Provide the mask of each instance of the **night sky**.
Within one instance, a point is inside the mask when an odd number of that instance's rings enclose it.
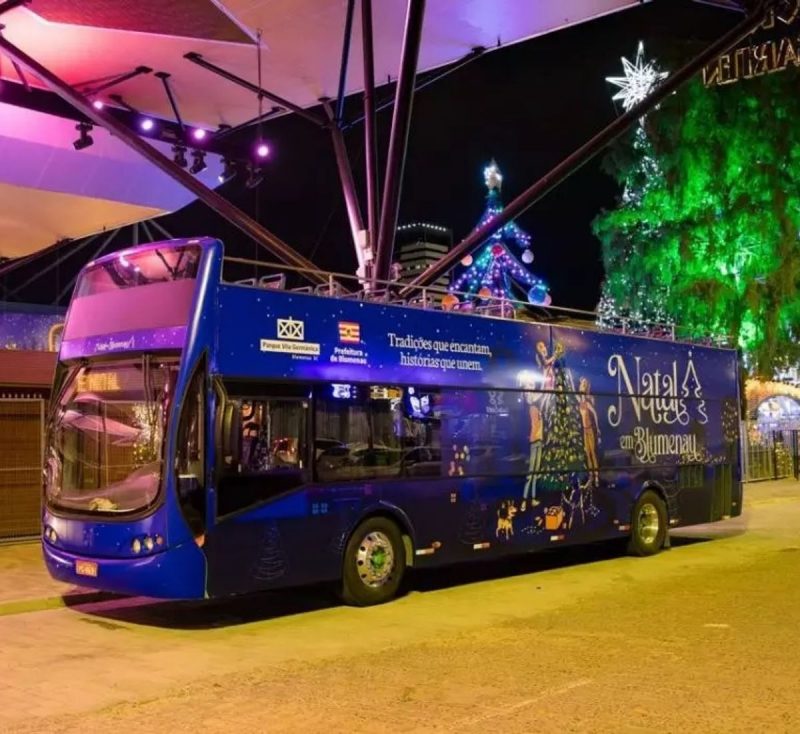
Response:
[[[484,207],[483,165],[495,157],[504,175],[503,198],[506,203],[615,118],[622,111],[611,100],[614,90],[604,77],[621,73],[620,55],[633,59],[639,39],[644,41],[648,57],[663,58],[677,43],[714,41],[740,18],[737,14],[686,0],[655,0],[651,3],[544,37],[493,51],[423,90],[415,97],[398,223],[423,221],[450,227],[457,243],[476,225]],[[264,127],[273,152],[260,188],[248,191],[239,178],[227,183],[219,190],[323,269],[352,273],[356,264],[329,134],[296,116],[285,116]],[[601,169],[602,153],[519,218],[518,223],[533,236],[534,271],[550,284],[554,305],[594,309],[603,275],[599,243],[590,232],[591,221],[602,208],[613,206],[618,192],[615,183]],[[219,236],[231,255],[274,259],[198,202],[160,221],[173,236]],[[359,124],[345,134],[358,186],[363,193],[363,129]],[[380,155],[385,156],[392,111],[378,114]],[[361,94],[349,99],[345,115],[348,120],[361,115]],[[378,101],[392,97],[393,85],[378,90]],[[350,63],[360,63],[360,49],[355,49]],[[27,288],[24,300],[40,300]]]

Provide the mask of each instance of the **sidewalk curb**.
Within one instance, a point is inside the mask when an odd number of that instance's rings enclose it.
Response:
[[[71,607],[87,603],[103,601],[118,597],[116,595],[98,591],[78,594],[71,594],[33,599],[21,599],[0,604],[0,617],[43,611],[66,607]]]

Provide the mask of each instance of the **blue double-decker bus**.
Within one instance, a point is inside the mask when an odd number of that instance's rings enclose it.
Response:
[[[712,521],[739,514],[742,504],[738,454],[738,371],[735,351],[545,323],[311,293],[223,281],[223,247],[216,239],[162,241],[90,262],[79,278],[65,323],[48,426],[43,517],[43,551],[49,571],[56,579],[113,592],[171,598],[207,598],[321,581],[337,581],[345,601],[363,606],[394,597],[409,567],[428,567],[621,537],[633,553],[650,556],[666,545],[669,528]]]

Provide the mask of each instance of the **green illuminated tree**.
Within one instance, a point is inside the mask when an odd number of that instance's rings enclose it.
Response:
[[[641,312],[647,299],[653,300],[684,336],[726,335],[733,337],[744,352],[751,372],[769,377],[777,367],[798,361],[800,328],[800,128],[800,97],[796,92],[798,77],[793,70],[708,90],[696,79],[648,115],[645,124],[613,148],[605,163],[625,191],[617,209],[603,213],[594,221],[594,231],[602,243],[606,278],[603,293],[606,308]]]

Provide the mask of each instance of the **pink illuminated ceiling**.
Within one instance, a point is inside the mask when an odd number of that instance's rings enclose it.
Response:
[[[151,17],[160,18],[157,7],[173,5],[155,0],[128,4],[114,0],[87,3],[69,0],[39,0],[3,15],[7,38],[73,85],[126,72],[141,65],[169,73],[183,116],[193,124],[215,126],[221,123],[236,124],[254,116],[258,108],[253,94],[219,78],[182,58],[187,52],[197,52],[215,64],[256,83],[257,79],[256,52],[248,38],[263,30],[263,86],[302,107],[316,105],[320,96],[336,96],[347,0],[229,0],[213,3],[206,0],[184,0],[176,6],[204,11],[204,25],[210,34],[198,39],[192,11],[182,15],[164,11],[159,33],[125,30],[144,25],[128,7],[149,6]],[[476,46],[491,48],[516,42],[639,4],[641,0],[431,0],[427,5],[419,63],[420,69],[434,68],[456,60]],[[380,0],[374,2],[375,74],[378,81],[396,77],[405,18],[406,0]],[[126,82],[119,90],[133,107],[163,117],[173,115],[158,79],[149,75]],[[359,13],[354,24],[352,62],[349,68],[347,91],[352,92],[362,89]],[[243,43],[215,40],[233,31]],[[69,25],[46,18],[71,18]],[[106,7],[105,13],[87,9],[97,5]],[[14,74],[5,64],[3,74]],[[212,7],[218,15],[205,14]]]
[[[258,79],[254,39],[262,29],[263,86],[302,107],[314,106],[322,96],[336,97],[346,0],[141,0],[126,3],[119,0],[35,0],[29,5],[3,13],[4,37],[75,87],[119,75],[141,66],[168,73],[184,120],[213,129],[220,124],[235,124],[254,117],[259,107],[253,94],[185,60],[185,53],[197,52],[211,62],[255,83]],[[7,151],[28,146],[31,158],[15,154],[18,162],[12,177],[6,165],[0,166],[0,184],[22,186],[27,194],[14,197],[14,211],[10,211],[10,197],[0,198],[0,256],[32,251],[52,242],[52,236],[77,237],[96,230],[100,226],[116,226],[137,211],[170,211],[189,202],[177,185],[111,140],[105,148],[115,165],[107,168],[90,159],[101,154],[98,145],[80,152],[72,151],[69,122],[62,132],[68,142],[55,145],[42,138],[32,142],[24,127],[13,129],[5,112],[0,88],[0,145]],[[476,45],[494,49],[639,4],[641,0],[428,0],[419,60],[420,70],[436,68],[464,56]],[[377,0],[373,2],[376,81],[396,78],[405,18],[406,0]],[[168,119],[173,115],[159,79],[151,74],[134,78],[108,92],[118,92],[135,108]],[[346,89],[350,93],[362,89],[360,13],[356,13]],[[51,220],[62,223],[57,229],[32,227],[27,234],[20,224],[53,206],[53,193],[73,197],[68,209],[52,211]],[[11,65],[0,56],[0,76],[17,79]],[[40,201],[30,193],[38,190],[47,193]],[[20,199],[30,203],[20,209]]]

